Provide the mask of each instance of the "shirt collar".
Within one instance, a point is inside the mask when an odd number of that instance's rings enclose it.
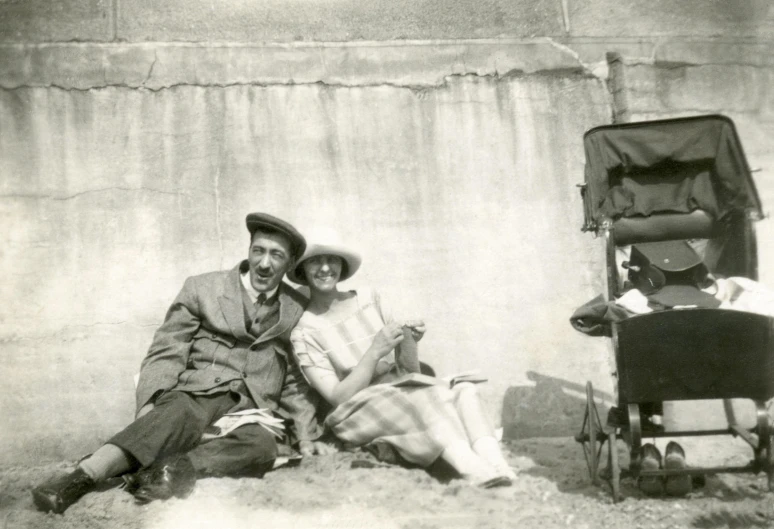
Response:
[[[256,303],[259,293],[252,285],[250,281],[249,270],[246,272],[240,273],[240,277],[242,284],[246,291],[252,303]],[[279,285],[270,291],[264,292],[267,300],[272,299],[278,291]]]

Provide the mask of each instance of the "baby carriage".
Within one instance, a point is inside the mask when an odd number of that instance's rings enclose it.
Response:
[[[695,308],[657,310],[607,322],[607,333],[612,340],[617,373],[618,409],[626,420],[622,426],[603,426],[597,410],[591,383],[586,384],[586,408],[580,433],[575,438],[582,444],[593,483],[608,480],[616,502],[620,499],[620,478],[653,478],[687,474],[693,477],[719,473],[766,472],[770,491],[774,485],[770,423],[765,403],[774,395],[774,320],[764,315],[699,305]],[[586,162],[585,183],[580,185],[585,217],[583,231],[591,231],[603,240],[606,254],[606,302],[619,299],[626,291],[622,258],[633,258],[632,245],[682,240],[701,250],[707,277],[744,277],[757,281],[757,248],[753,222],[763,218],[760,201],[733,122],[722,115],[704,116],[603,126],[589,130],[584,136]],[[739,436],[751,446],[755,456],[748,465],[732,467],[664,469],[654,470],[642,468],[642,442],[646,407],[666,401],[712,399],[752,398],[756,406],[756,426],[744,429],[730,417],[727,429],[645,432],[648,438],[723,435]],[[629,468],[620,468],[615,440],[624,438],[631,454]],[[607,442],[607,468],[598,468]]]

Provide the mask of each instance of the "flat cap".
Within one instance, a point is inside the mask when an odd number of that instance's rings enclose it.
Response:
[[[302,234],[294,227],[290,223],[266,213],[258,212],[247,214],[246,221],[247,228],[251,235],[260,228],[264,228],[281,233],[289,238],[292,247],[291,250],[293,258],[297,259],[302,256],[306,248],[306,241]]]

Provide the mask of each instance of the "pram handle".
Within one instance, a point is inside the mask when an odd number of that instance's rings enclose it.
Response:
[[[593,218],[589,195],[588,191],[588,187],[586,183],[576,184],[579,189],[583,203],[584,221],[581,231],[584,232],[592,231],[597,232],[597,225]]]

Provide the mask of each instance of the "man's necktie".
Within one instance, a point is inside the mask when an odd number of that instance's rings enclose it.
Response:
[[[255,304],[256,312],[256,323],[260,322],[267,316],[268,308],[265,304],[267,300],[267,297],[265,293],[259,293],[256,300]]]

